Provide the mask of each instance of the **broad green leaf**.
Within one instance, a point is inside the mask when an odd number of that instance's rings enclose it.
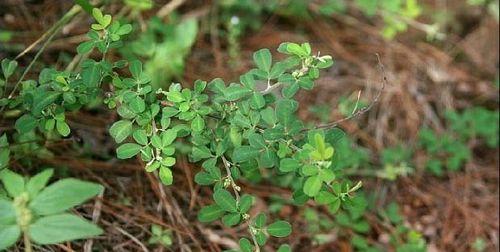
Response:
[[[299,45],[295,43],[288,43],[287,46],[287,51],[292,54],[302,57],[307,56],[308,54],[306,50]]]
[[[259,228],[263,228],[265,226],[267,219],[266,215],[263,213],[259,213],[256,217],[254,222],[256,227]]]
[[[130,100],[128,104],[130,109],[135,113],[137,114],[142,113],[145,109],[146,107],[145,102],[141,97],[137,96]]]
[[[33,98],[33,106],[31,110],[31,113],[36,116],[37,116],[41,115],[43,110],[48,106],[54,102],[61,94],[61,93],[54,91],[40,91],[42,92],[37,92]]]
[[[267,235],[262,231],[258,231],[255,235],[258,245],[263,246],[266,244],[267,240]]]
[[[132,122],[128,120],[121,120],[116,122],[110,127],[109,131],[111,135],[115,140],[118,144],[124,141],[132,132]]]
[[[233,85],[229,87],[224,91],[224,96],[227,101],[235,101],[244,97],[252,93],[252,90],[246,88],[240,85]]]
[[[161,133],[161,143],[163,146],[164,147],[168,146],[173,143],[173,142],[177,137],[177,131],[173,129],[167,129],[167,130]]]
[[[210,205],[205,207],[204,207],[199,211],[198,216],[198,220],[203,223],[210,222],[214,221],[218,219],[223,215],[225,211],[220,207],[217,205]]]
[[[5,81],[6,80],[12,75],[17,67],[18,63],[14,60],[4,59],[1,62],[1,66],[3,73]]]
[[[205,146],[194,146],[192,149],[192,157],[196,160],[198,160],[212,157],[211,151]]]
[[[270,235],[276,237],[285,237],[291,234],[291,226],[288,222],[284,221],[277,221],[267,226],[267,231],[269,234]]]
[[[119,146],[116,151],[117,153],[117,157],[120,159],[127,159],[133,157],[139,153],[142,147],[140,145],[132,143],[126,143]]]
[[[89,60],[82,63],[82,70],[81,74],[84,85],[90,88],[94,88],[99,86],[98,85],[102,75],[101,72],[100,64],[92,60]]]
[[[25,183],[24,178],[20,175],[8,169],[4,169],[0,171],[0,180],[2,181],[3,185],[3,186],[9,195],[13,198],[14,198],[21,195],[25,190]]]
[[[260,112],[262,120],[266,123],[271,126],[273,126],[276,124],[277,120],[275,112],[272,108],[268,107],[267,108],[263,110]]]
[[[148,142],[148,138],[145,130],[139,129],[140,130],[136,130],[133,134],[133,137],[135,141],[139,144],[143,145],[147,145]]]
[[[92,41],[86,41],[78,45],[77,49],[77,53],[80,54],[84,54],[88,53],[94,48],[95,44],[95,42],[91,40]]]
[[[275,151],[268,149],[267,149],[259,155],[259,165],[264,168],[270,168],[276,165],[277,161],[277,156]]]
[[[180,91],[172,90],[167,93],[167,98],[169,101],[177,103],[182,102],[185,100]]]
[[[300,167],[300,163],[296,160],[291,158],[285,158],[280,161],[280,165],[279,170],[283,172],[291,172],[296,170]]]
[[[201,132],[205,127],[205,123],[202,117],[198,115],[198,116],[195,117],[191,124],[191,129],[195,132]]]
[[[253,109],[259,109],[265,106],[265,99],[263,95],[258,92],[254,92],[251,98],[250,103]]]
[[[227,190],[223,189],[220,189],[214,192],[213,196],[214,200],[219,207],[228,212],[233,212],[231,213],[237,212],[237,203],[233,196]]]
[[[250,241],[246,238],[241,238],[239,241],[239,245],[242,252],[251,252],[253,251],[253,247]]]
[[[316,196],[319,192],[321,188],[322,184],[322,181],[319,175],[315,175],[315,176],[308,177],[304,184],[303,189],[304,193],[309,196],[312,197]]]
[[[236,225],[240,222],[241,218],[241,215],[238,213],[229,213],[231,214],[224,215],[222,219],[223,224],[227,226],[232,226]]]
[[[62,242],[88,238],[98,236],[104,232],[96,225],[72,214],[60,214],[58,215],[54,215],[43,217],[39,219],[29,226],[29,230],[30,238],[35,242],[42,245],[47,244],[56,244]]]
[[[269,72],[271,68],[272,62],[272,56],[270,51],[268,50],[270,49],[260,49],[260,50],[254,53],[253,56],[254,62],[258,68],[264,71]]]
[[[49,180],[52,176],[55,170],[51,169],[45,169],[45,170],[30,178],[26,184],[26,190],[28,193],[31,199],[35,198],[36,195],[45,187]]]
[[[262,136],[263,135],[261,135],[257,133],[252,133],[248,135],[248,139],[250,146],[251,146],[258,149],[262,149],[266,148],[266,144]]]
[[[240,198],[239,205],[239,209],[240,213],[244,213],[248,212],[248,211],[251,207],[253,203],[254,199],[253,197],[247,194],[245,194]]]
[[[71,130],[70,129],[69,125],[64,121],[63,120],[60,120],[56,121],[56,128],[59,134],[60,134],[65,137],[69,135]]]
[[[0,250],[5,250],[15,244],[16,242],[19,238],[21,234],[21,232],[20,228],[17,224],[13,225],[4,225],[0,224]]]
[[[16,217],[17,219],[16,211],[13,205],[13,202],[9,201],[10,200],[0,198],[0,226],[4,225],[15,224],[16,224]]]
[[[37,215],[49,215],[61,212],[80,204],[100,193],[104,189],[101,185],[94,183],[79,180],[71,178],[67,178],[58,181],[50,185],[44,189],[30,202],[29,206]]]
[[[248,161],[259,156],[260,150],[252,147],[250,146],[239,146],[241,147],[237,147],[233,152],[232,159],[232,161],[238,163]]]
[[[276,116],[279,122],[283,123],[285,126],[289,125],[294,118],[294,113],[297,109],[298,106],[296,101],[288,99],[282,99],[284,100],[279,100],[276,104]]]
[[[292,251],[290,245],[286,244],[282,244],[278,249],[277,252],[290,252]]]
[[[318,204],[330,204],[334,202],[334,201],[338,199],[335,195],[329,192],[325,191],[321,191],[316,195],[315,200]]]
[[[217,179],[207,172],[201,171],[203,172],[199,172],[196,174],[194,179],[197,184],[202,185],[210,185],[216,182],[217,180]]]
[[[160,168],[159,175],[161,182],[166,185],[171,185],[173,182],[173,177],[171,169],[167,168],[169,167],[161,166]]]
[[[328,183],[335,179],[335,175],[333,171],[331,170],[326,169],[322,169],[319,173],[318,176],[320,176],[321,180],[325,182],[326,183]]]
[[[135,80],[140,79],[140,77],[142,73],[142,65],[141,61],[137,60],[134,60],[130,62],[129,69],[131,73]]]
[[[37,119],[31,115],[29,114],[24,114],[24,115],[17,119],[15,125],[15,127],[19,133],[24,134],[22,133],[26,133],[34,129],[37,125]]]

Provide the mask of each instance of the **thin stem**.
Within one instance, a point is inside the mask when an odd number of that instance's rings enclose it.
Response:
[[[379,67],[382,73],[382,83],[381,87],[374,98],[369,105],[362,108],[349,116],[343,118],[336,121],[324,124],[319,125],[314,129],[327,129],[336,127],[336,126],[345,121],[347,121],[351,119],[361,115],[367,112],[372,109],[372,108],[379,100],[385,88],[388,84],[388,80],[386,74],[384,65],[381,62],[379,54],[377,53],[376,55],[378,62]],[[308,129],[303,130],[307,132]]]
[[[24,248],[24,251],[27,252],[32,252],[32,246],[31,241],[27,232],[25,231],[23,231]]]
[[[232,174],[230,170],[230,164],[224,156],[222,156],[222,160],[227,173],[228,179],[230,179],[231,186],[233,190],[237,201],[239,202],[240,198],[239,192],[236,187],[238,187],[237,186],[233,178],[232,179]]]
[[[36,54],[33,59],[24,71],[18,81],[15,85],[13,89],[8,96],[8,100],[12,98],[20,84],[24,79],[24,78],[31,69],[34,64],[39,57],[61,28],[75,16],[81,9],[81,7],[77,5],[74,5],[53,27],[48,30],[47,34],[51,32],[50,36],[49,36],[40,49]],[[30,50],[25,50],[25,52],[21,53],[18,57],[22,56],[25,53]],[[5,108],[5,106],[0,109],[2,113]],[[46,37],[45,33],[42,37]],[[31,49],[31,46],[26,49]]]

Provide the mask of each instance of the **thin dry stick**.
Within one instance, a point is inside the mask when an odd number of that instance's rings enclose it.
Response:
[[[18,81],[15,85],[13,89],[8,96],[8,99],[11,99],[17,90],[18,87],[26,75],[34,64],[38,58],[54,37],[63,26],[65,24],[71,20],[81,9],[81,6],[75,5],[56,23],[54,28],[50,28],[47,34],[51,34],[50,35],[37,53],[33,59],[24,71]],[[22,56],[26,52],[22,52],[18,57]],[[1,112],[5,109],[5,105],[0,111]],[[26,49],[31,49],[31,46]],[[45,33],[42,37],[46,36]]]
[[[163,18],[167,16],[169,14],[176,9],[186,1],[184,0],[172,0],[167,4],[162,7],[157,13],[157,15],[159,18]]]
[[[378,63],[378,65],[382,73],[382,85],[375,97],[368,106],[366,106],[354,113],[348,116],[336,121],[325,124],[318,125],[315,129],[325,129],[332,128],[337,126],[341,123],[350,120],[367,112],[378,102],[384,90],[386,85],[388,85],[388,81],[385,70],[384,66],[381,62],[379,54],[377,53],[376,55]]]
[[[140,246],[143,251],[145,252],[149,252],[149,251],[146,246],[135,237],[129,233],[117,226],[113,225],[111,226],[116,229],[118,231],[124,235],[128,237],[135,243],[139,246]]]
[[[103,200],[104,190],[102,190],[97,199],[94,205],[94,209],[92,215],[92,221],[95,225],[99,221],[101,213],[102,208],[102,204]],[[88,239],[90,240],[87,240],[84,246],[84,252],[91,252],[92,250],[93,243],[93,239]]]

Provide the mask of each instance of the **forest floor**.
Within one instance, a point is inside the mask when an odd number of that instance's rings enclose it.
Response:
[[[311,106],[326,105],[327,117],[334,120],[343,117],[336,109],[341,97],[356,96],[360,90],[362,100],[370,102],[377,93],[383,77],[387,78],[388,84],[379,100],[368,113],[339,125],[355,140],[356,144],[368,149],[373,163],[377,163],[382,149],[400,144],[417,145],[419,129],[425,125],[439,132],[445,130],[444,111],[477,106],[498,109],[499,89],[492,84],[498,73],[498,22],[480,9],[466,8],[461,4],[447,6],[456,17],[454,25],[446,28],[449,32],[443,41],[428,41],[421,31],[411,29],[392,40],[384,39],[375,25],[364,19],[335,17],[328,20],[317,18],[304,22],[273,15],[268,16],[259,29],[245,34],[241,39],[241,55],[236,66],[231,66],[224,39],[200,33],[187,60],[185,74],[178,82],[190,84],[196,79],[210,80],[217,77],[232,81],[241,73],[250,68],[252,52],[260,48],[275,48],[283,41],[311,42],[314,48],[325,54],[332,54],[336,63],[320,80],[312,92],[301,92],[298,96],[302,105],[298,116],[311,122],[318,122],[318,116],[311,112]],[[118,251],[140,251],[141,241],[148,240],[150,224],[158,224],[173,231],[176,252],[183,246],[201,250],[219,251],[226,246],[234,245],[239,230],[231,230],[218,225],[205,226],[196,221],[197,210],[209,200],[207,189],[195,185],[193,177],[199,167],[181,159],[175,167],[175,186],[160,187],[153,175],[145,173],[139,161],[119,161],[113,158],[115,145],[106,130],[118,116],[104,109],[95,109],[68,116],[71,127],[75,129],[71,138],[45,144],[55,154],[53,159],[32,161],[44,165],[64,165],[70,175],[102,183],[106,189],[101,200],[87,204],[78,209],[83,215],[99,219],[99,223],[106,231],[106,235],[94,240],[94,247]],[[498,149],[488,149],[474,143],[469,144],[474,156],[461,171],[447,173],[439,178],[424,171],[425,153],[416,153],[413,164],[416,172],[393,181],[376,178],[362,177],[365,191],[377,192],[381,195],[379,205],[394,199],[400,205],[406,224],[423,234],[429,245],[427,251],[470,251],[470,246],[480,236],[487,242],[487,251],[499,251],[499,160]],[[0,57],[15,55],[42,35],[72,4],[64,1],[12,1],[19,4],[7,4],[0,11],[0,28],[16,31],[16,36],[7,44],[0,46]],[[46,50],[37,63],[38,70],[43,64],[62,65],[61,52],[73,53],[77,43],[82,41],[88,25],[87,18],[79,17],[64,28],[63,33]],[[303,228],[305,224],[301,213],[293,205],[281,208],[279,214],[288,218],[296,230],[288,240],[301,251],[352,251],[349,241],[340,238],[319,246],[313,246],[312,241]],[[260,198],[256,208],[266,208],[268,198],[274,195],[289,196],[291,192],[271,185],[243,184],[244,189]],[[180,15],[200,15],[202,23],[209,7],[203,4],[187,4],[179,8]],[[80,251],[84,244],[67,244],[52,246],[53,250]],[[20,66],[29,61],[35,53],[31,52],[20,59]],[[381,239],[375,222],[372,239]],[[377,53],[384,66],[383,72],[378,66]],[[14,163],[15,168],[23,171],[22,165]]]

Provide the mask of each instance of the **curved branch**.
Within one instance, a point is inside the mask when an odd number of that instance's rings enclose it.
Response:
[[[387,75],[386,74],[384,65],[381,62],[380,57],[378,53],[376,53],[377,60],[378,62],[378,66],[380,69],[382,73],[382,82],[381,87],[378,91],[375,97],[368,106],[366,106],[352,114],[348,116],[330,123],[322,124],[315,127],[314,129],[326,129],[333,128],[337,126],[341,123],[350,120],[363,114],[367,112],[372,109],[372,108],[379,100],[385,88],[388,83]]]

